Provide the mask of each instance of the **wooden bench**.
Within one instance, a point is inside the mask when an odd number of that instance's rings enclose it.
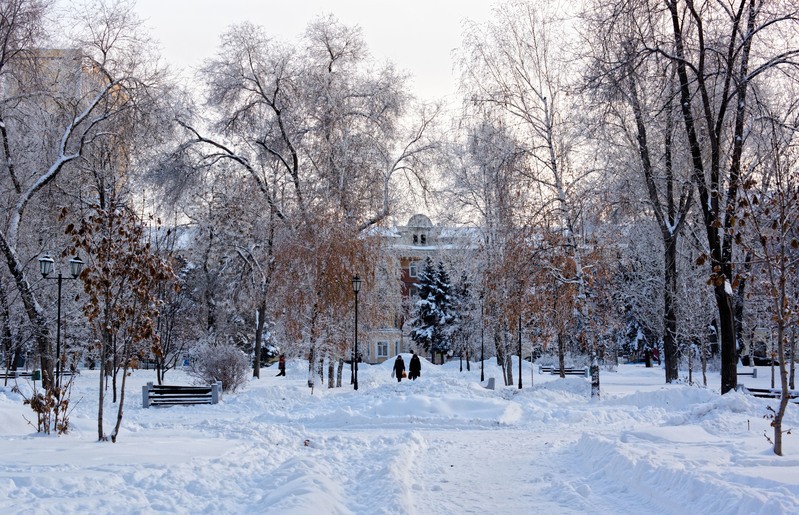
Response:
[[[21,379],[19,378],[30,379],[34,377],[34,371],[22,371],[18,370],[16,371],[9,371],[8,373],[0,372],[0,380],[9,379]],[[77,370],[73,373],[72,371],[63,371],[60,373],[61,377],[70,377],[74,375],[79,375],[81,371]],[[36,380],[38,380],[42,377],[36,370]]]
[[[739,384],[735,389],[739,391],[760,398],[767,398],[780,399],[782,395],[782,391],[778,389],[764,388],[746,388],[743,384]],[[799,403],[799,391],[792,390],[788,392],[788,394],[790,401],[795,403]]]
[[[7,373],[4,372],[0,373],[0,379],[28,378],[32,377],[32,371],[17,371],[10,371]]]
[[[750,371],[743,371],[739,370],[737,371],[737,375],[744,376],[751,376],[754,378],[752,379],[757,378],[757,368],[752,368],[752,370]]]
[[[578,376],[589,377],[589,370],[588,366],[583,368],[563,368],[564,375],[571,375]],[[553,375],[560,375],[560,368],[554,368],[551,373]]]
[[[221,397],[222,385],[221,380],[207,386],[162,385],[155,385],[151,381],[142,387],[142,398],[143,408],[148,408],[152,406],[188,405],[201,404],[217,404]]]
[[[589,377],[589,367],[580,368],[576,368],[564,367],[564,375],[578,375],[586,377]],[[543,374],[547,373],[553,375],[560,375],[560,368],[556,366],[548,365],[539,365],[539,373]]]

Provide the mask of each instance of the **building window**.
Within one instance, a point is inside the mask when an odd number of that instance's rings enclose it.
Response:
[[[422,234],[420,237],[421,239],[421,243],[422,245],[426,245],[426,235]]]
[[[413,236],[413,243],[414,245],[418,244],[418,236],[419,235],[415,234]]]
[[[417,277],[418,270],[417,269],[417,264],[414,262],[409,265],[409,276],[414,278]]]
[[[388,356],[388,342],[380,341],[376,343],[377,357],[378,358],[387,358]]]

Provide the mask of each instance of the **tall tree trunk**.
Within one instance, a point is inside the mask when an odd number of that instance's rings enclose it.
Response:
[[[254,353],[255,355],[253,365],[253,377],[260,378],[260,368],[262,348],[263,332],[265,324],[266,314],[266,300],[264,295],[261,300],[256,312],[257,318],[256,324],[255,345]]]
[[[0,231],[0,251],[5,256],[9,271],[13,278],[29,321],[33,327],[37,353],[40,358],[42,377],[42,385],[45,390],[49,390],[54,384],[54,364],[51,339],[47,325],[47,321],[42,308],[37,301],[32,288],[23,270],[22,264],[19,260],[15,250],[10,246],[4,234]]]
[[[664,267],[665,286],[664,291],[664,328],[663,339],[665,379],[668,384],[678,380],[679,375],[678,366],[678,357],[676,337],[677,331],[676,301],[677,285],[677,268],[676,263],[677,259],[676,236],[664,239],[664,256],[665,260]]]
[[[664,301],[663,334],[665,381],[670,384],[678,379],[677,346],[676,342],[677,326],[676,310],[677,294],[677,243],[692,203],[693,193],[692,188],[683,189],[678,200],[675,200],[675,183],[672,148],[673,140],[672,102],[670,96],[665,108],[666,124],[664,143],[665,172],[656,172],[653,166],[643,109],[640,102],[634,73],[632,69],[628,72],[629,97],[636,124],[636,137],[639,156],[650,202],[656,220],[660,229],[663,246],[664,264]],[[665,177],[665,190],[662,201],[655,178],[662,173]]]
[[[780,402],[772,423],[774,430],[774,453],[781,456],[783,455],[782,446],[782,424],[787,406],[790,401],[787,368],[785,362],[785,325],[783,317],[779,315],[777,323],[777,342],[780,362],[779,364],[781,393]],[[782,292],[784,295],[784,284],[782,284],[783,288]],[[775,304],[781,304],[781,302],[775,302]],[[780,313],[784,313],[783,309]]]
[[[714,288],[719,317],[720,342],[721,346],[721,392],[726,393],[736,388],[737,384],[737,356],[735,338],[734,315],[733,301],[732,297],[725,289],[725,285],[729,285],[725,280],[725,284]]]
[[[746,292],[747,279],[750,275],[753,264],[753,252],[750,250],[746,252],[744,262],[744,271],[740,278],[735,297],[735,308],[734,312],[735,322],[735,334],[739,356],[742,349],[744,339],[743,335],[744,327],[745,296]]]
[[[119,433],[123,416],[123,410],[125,395],[125,388],[127,376],[128,368],[126,358],[126,364],[123,368],[123,372],[117,413],[117,417],[114,429],[111,436],[111,442],[116,443]]]
[[[12,345],[13,339],[10,321],[10,311],[8,303],[4,283],[0,278],[0,347],[3,351],[6,358],[4,365],[6,374],[12,369],[12,365],[16,369],[16,357],[17,351],[16,346]],[[8,378],[6,375],[6,385]]]
[[[670,12],[674,42],[674,59],[680,87],[680,104],[693,170],[693,181],[697,188],[710,254],[711,277],[719,316],[718,323],[721,351],[721,394],[727,393],[737,387],[737,347],[735,339],[734,303],[732,297],[732,236],[731,225],[740,186],[741,157],[743,149],[747,92],[748,88],[748,61],[751,48],[752,36],[738,41],[746,4],[749,3],[746,34],[753,34],[756,9],[754,0],[742,0],[735,11],[730,10],[731,24],[727,44],[726,68],[705,70],[705,58],[710,51],[704,46],[700,14],[688,1],[686,16],[700,24],[699,66],[691,69],[695,75],[689,79],[682,22],[687,21],[678,10],[678,0],[671,0],[666,4]],[[701,142],[692,107],[696,96],[701,100],[703,116],[708,122],[706,130],[707,144]],[[729,171],[722,171],[722,142],[731,141]],[[735,106],[735,118],[733,130],[729,137],[722,137],[723,132],[729,129],[726,125],[731,100]],[[711,98],[711,90],[720,84],[719,102],[714,103]],[[697,88],[697,94],[691,89],[692,85]]]

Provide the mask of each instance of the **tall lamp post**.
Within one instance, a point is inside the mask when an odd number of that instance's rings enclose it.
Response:
[[[485,382],[484,371],[484,292],[480,291],[481,313],[481,382]]]
[[[359,276],[355,275],[352,280],[352,285],[355,296],[355,324],[354,347],[353,367],[354,383],[354,390],[358,391],[358,316],[358,294],[360,290],[362,282]]]
[[[57,321],[56,344],[56,357],[55,380],[56,391],[60,386],[61,364],[61,297],[63,276],[61,270],[59,270],[57,277],[53,278],[57,280]],[[47,278],[53,269],[54,261],[49,255],[43,255],[39,260],[40,272],[43,278]],[[77,279],[83,269],[84,263],[80,258],[76,256],[69,260],[71,278],[67,277],[66,279]]]
[[[518,389],[522,389],[522,317],[519,313],[518,326],[518,351],[519,369],[518,373],[519,377],[518,385]],[[532,360],[531,365],[532,367]]]

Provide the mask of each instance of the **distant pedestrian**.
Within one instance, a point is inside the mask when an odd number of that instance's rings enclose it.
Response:
[[[279,372],[276,376],[286,376],[286,368],[285,357],[282,353],[279,357],[278,366],[279,364]]]
[[[403,359],[401,355],[398,355],[394,363],[393,372],[399,382],[401,382],[402,378],[405,373],[405,364]]]
[[[415,351],[414,351],[409,364],[409,379],[414,380],[418,377],[420,377],[421,367],[421,363],[419,358]]]

